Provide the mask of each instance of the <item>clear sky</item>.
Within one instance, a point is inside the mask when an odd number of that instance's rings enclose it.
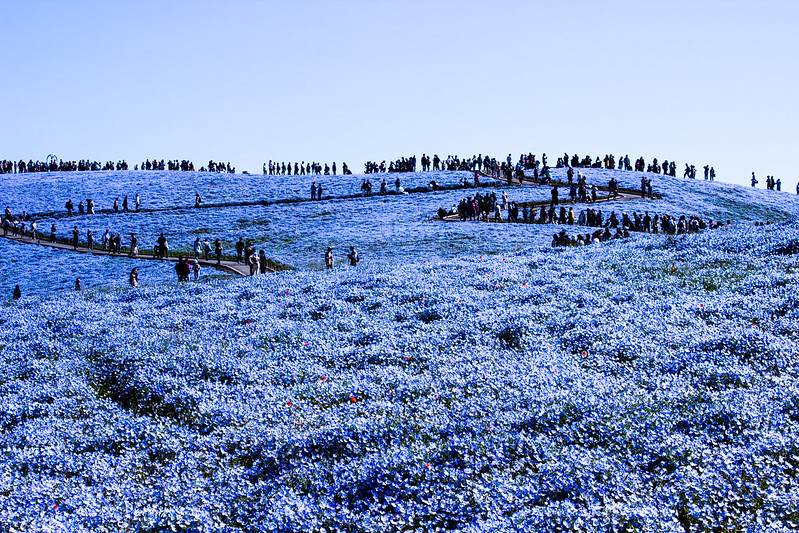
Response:
[[[516,155],[521,152],[548,153],[551,162],[563,152],[597,155],[627,153],[716,166],[720,180],[744,183],[751,172],[776,175],[793,191],[798,177],[796,144],[799,139],[799,64],[799,1],[555,1],[383,0],[258,2],[243,0],[149,1],[145,0],[77,1],[1,0],[0,7],[2,60],[0,158],[44,159],[51,152],[65,159],[128,160],[131,165],[148,157],[228,160],[242,170],[259,171],[265,160],[346,161],[357,172],[365,160],[386,160],[413,153]]]

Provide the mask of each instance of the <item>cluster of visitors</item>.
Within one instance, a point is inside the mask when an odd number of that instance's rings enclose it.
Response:
[[[263,164],[263,175],[337,175],[337,169],[335,161],[331,165],[312,162],[306,163],[303,161],[299,163],[294,162],[292,168],[292,163],[280,163],[269,160],[268,164]],[[352,173],[344,162],[342,165],[342,172],[345,176]]]
[[[777,178],[773,176],[766,176],[766,186],[767,190],[772,190],[781,191],[781,179]],[[759,182],[756,178],[755,173],[752,171],[751,184],[752,187],[756,187]],[[797,194],[799,194],[799,184],[797,184]]]
[[[95,204],[93,199],[89,198],[88,199],[79,201],[77,208],[77,214],[81,216],[86,214],[91,215],[95,215]],[[124,212],[130,212],[130,205],[128,195],[124,195],[121,202],[119,197],[115,197],[112,206],[113,213],[118,213],[120,209]],[[64,206],[69,217],[74,216],[76,209],[73,201],[70,197],[67,201]],[[138,193],[134,196],[133,205],[133,209],[138,212],[142,206],[141,198]]]
[[[134,170],[157,170],[164,171],[162,170],[179,171],[194,171],[195,169],[193,162],[186,160],[167,160],[169,161],[155,159],[151,161],[148,159],[142,162],[140,167],[137,165]],[[210,166],[213,162],[209,162]]]
[[[578,234],[574,236],[567,234],[566,230],[564,229],[557,233],[553,234],[552,243],[552,247],[563,246],[581,246],[589,244],[594,244],[614,239],[628,238],[630,234],[628,230],[619,227],[612,233],[609,228],[595,230],[593,233]]]
[[[199,280],[201,268],[199,261],[196,259],[191,261],[183,256],[180,256],[175,266],[175,269],[179,282],[188,282],[191,274],[193,272],[195,282]],[[138,284],[138,272],[136,272],[136,284]],[[136,286],[131,282],[131,286]]]
[[[630,231],[654,233],[661,233],[674,235],[698,232],[705,229],[715,229],[731,223],[707,220],[694,216],[687,217],[683,214],[678,218],[667,214],[650,216],[648,212],[643,215],[634,212],[632,220],[625,212],[620,220],[613,211],[605,224],[602,223],[602,214],[600,210],[584,216],[586,212],[581,212],[579,220],[588,220],[584,225],[599,228],[594,231],[586,234],[568,235],[565,229],[553,235],[552,246],[578,246],[608,241],[608,240],[630,237]]]
[[[221,263],[223,248],[221,240],[217,238],[213,243],[213,248],[209,238],[206,237],[202,242],[198,236],[194,242],[193,246],[194,258],[198,260],[201,256],[206,261],[215,258],[217,261],[217,265]],[[159,239],[159,246],[163,233]]]
[[[350,246],[346,258],[349,265],[353,267],[357,266],[360,261],[360,257],[357,251],[354,246]],[[326,268],[328,270],[332,270],[334,265],[334,256],[332,247],[328,247],[325,252],[324,257]]]
[[[394,161],[389,162],[388,168],[386,165],[386,160],[382,161],[379,165],[375,162],[367,161],[365,165],[365,174],[380,173],[384,173],[387,171],[391,173],[398,172],[415,172],[417,167],[417,159],[415,155],[407,157],[402,157]],[[425,156],[423,155],[422,159],[424,162]]]
[[[53,158],[46,162],[29,160],[26,164],[25,160],[16,161],[4,160],[0,162],[0,174],[45,172],[99,171],[120,170],[128,170],[128,164],[124,160],[115,162],[111,161],[103,163],[88,160],[68,161],[56,160]]]

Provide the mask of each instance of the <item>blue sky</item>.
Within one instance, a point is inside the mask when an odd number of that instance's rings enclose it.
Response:
[[[4,128],[0,132],[0,158],[41,158],[52,152],[64,158],[139,161],[149,157],[229,160],[241,170],[258,171],[265,160],[346,161],[358,172],[366,159],[389,159],[412,153],[516,155],[521,152],[548,153],[551,161],[563,151],[603,155],[608,152],[715,165],[721,180],[744,183],[751,172],[776,175],[793,191],[799,174],[793,162],[799,131],[799,101],[796,97],[799,1],[540,2],[526,1],[324,1],[264,2],[174,1],[56,2],[4,0],[0,6],[4,29],[0,36],[5,81],[0,86]]]

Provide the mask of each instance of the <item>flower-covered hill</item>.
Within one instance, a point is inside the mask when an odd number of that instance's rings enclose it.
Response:
[[[578,248],[535,248],[518,253],[320,272],[302,271],[250,279],[137,290],[88,291],[51,299],[31,298],[0,309],[0,524],[15,530],[281,530],[285,531],[431,529],[492,530],[786,530],[799,527],[799,309],[799,225],[737,225],[696,235],[640,238]]]

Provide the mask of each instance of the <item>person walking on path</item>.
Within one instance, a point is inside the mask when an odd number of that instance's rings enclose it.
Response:
[[[221,240],[217,238],[214,244],[217,263],[218,265],[221,264],[222,249],[222,245]]]
[[[240,237],[235,246],[236,247],[237,263],[241,263],[242,261],[245,245],[245,244],[242,237]]]

